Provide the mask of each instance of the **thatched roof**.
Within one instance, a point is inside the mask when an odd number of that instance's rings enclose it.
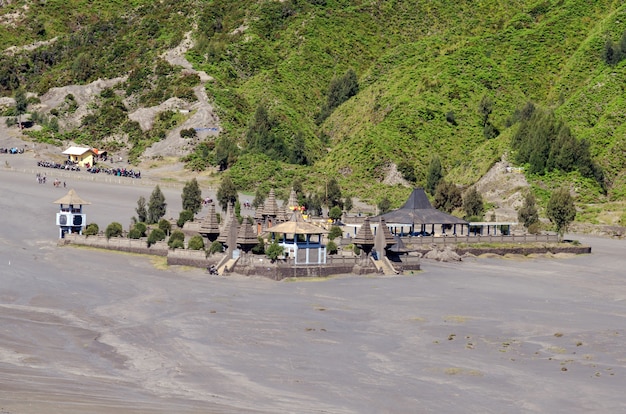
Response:
[[[352,241],[358,246],[373,246],[375,242],[374,241],[374,237],[371,231],[370,221],[369,217],[366,217],[360,228]]]
[[[415,188],[403,206],[398,209],[380,216],[388,223],[407,224],[462,224],[467,225],[469,222],[438,210],[434,208],[431,204],[422,188]]]
[[[291,220],[278,224],[267,229],[266,232],[270,233],[289,234],[328,234],[327,230],[311,223],[305,222],[300,213],[296,211],[292,215]]]
[[[236,242],[239,245],[254,245],[258,244],[258,238],[252,226],[245,217],[238,231]]]
[[[219,234],[219,225],[216,212],[215,205],[214,203],[211,203],[209,207],[209,212],[201,224],[198,232],[201,234]]]
[[[91,203],[80,198],[76,193],[74,189],[70,189],[68,193],[66,195],[59,199],[53,202],[54,204],[71,205],[90,205]]]
[[[278,206],[275,195],[274,189],[271,189],[267,198],[264,203],[262,207],[261,214],[265,216],[271,216],[275,217],[280,214]]]

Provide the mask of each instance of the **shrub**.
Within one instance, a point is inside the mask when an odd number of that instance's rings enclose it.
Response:
[[[213,241],[210,246],[209,249],[209,254],[211,254],[218,253],[223,251],[223,246],[221,242],[217,241]]]
[[[150,233],[147,240],[148,246],[149,247],[158,241],[164,240],[166,236],[164,231],[158,228],[157,229],[153,229]]]
[[[95,223],[92,223],[88,224],[83,232],[83,235],[89,236],[90,235],[97,235],[99,231],[99,226]]]
[[[194,217],[194,213],[192,211],[188,210],[182,210],[179,215],[179,217],[177,221],[177,226],[181,228],[183,227],[186,222],[191,221],[192,221]]]
[[[535,222],[528,226],[527,230],[529,234],[540,234],[541,232],[541,227],[540,222]]]
[[[331,226],[328,236],[328,239],[332,241],[333,240],[338,237],[341,237],[343,233],[340,227],[338,226]]]
[[[142,236],[141,230],[136,227],[134,227],[129,231],[128,236],[131,239],[140,239]]]
[[[184,249],[184,241],[178,240],[171,240],[169,241],[168,242],[168,246],[172,249]]]
[[[267,257],[273,262],[277,260],[280,256],[283,256],[284,252],[283,246],[279,245],[277,241],[273,241],[269,246],[266,251]]]
[[[140,237],[144,237],[146,234],[147,228],[146,224],[142,222],[137,222],[133,227],[133,229],[137,229],[140,233]]]
[[[171,234],[168,241],[168,246],[171,248],[178,248],[173,246],[175,244],[180,245],[182,242],[182,247],[184,247],[184,242],[185,236],[183,232],[178,230],[174,230]],[[177,242],[181,242],[181,243],[177,243]]]
[[[251,251],[255,254],[264,254],[265,252],[265,243],[263,238],[259,236],[257,245],[254,246]]]
[[[168,220],[164,219],[161,219],[158,223],[158,228],[164,232],[164,234],[169,234],[171,231],[171,224]]]
[[[191,250],[201,250],[205,247],[203,238],[199,235],[192,236],[188,243],[188,248]]]
[[[360,256],[361,252],[361,250],[355,243],[353,246],[353,252],[356,256]]]
[[[112,237],[119,237],[123,234],[123,229],[121,224],[117,222],[111,222],[107,227],[105,231],[106,236],[108,240]]]
[[[326,246],[328,254],[332,255],[337,253],[338,251],[338,247],[336,243],[332,241],[329,241]]]

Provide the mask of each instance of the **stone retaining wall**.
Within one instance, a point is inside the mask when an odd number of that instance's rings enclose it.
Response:
[[[76,234],[69,234],[64,238],[59,241],[64,244],[71,244],[82,245],[97,248],[119,251],[134,253],[155,255],[164,257],[168,255],[169,248],[166,242],[160,241],[148,247],[146,238],[140,239],[132,239],[120,237],[113,237],[109,239],[102,235],[96,235],[88,236]]]

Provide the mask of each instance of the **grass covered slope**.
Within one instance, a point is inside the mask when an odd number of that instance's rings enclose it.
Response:
[[[604,167],[610,200],[620,200],[626,196],[626,171],[623,85],[626,74],[623,62],[610,66],[602,59],[607,37],[619,43],[626,7],[621,2],[572,0],[464,1],[452,2],[417,0],[379,2],[331,0],[191,0],[159,2],[133,1],[59,2],[52,0],[44,2],[16,1],[0,9],[5,17],[0,28],[0,45],[24,45],[48,41],[34,52],[4,53],[0,82],[17,74],[18,83],[37,93],[62,83],[83,83],[101,77],[123,76],[151,64],[162,51],[174,45],[189,31],[196,44],[186,55],[196,68],[215,78],[206,88],[220,115],[223,131],[219,139],[231,142],[228,146],[212,145],[195,155],[215,164],[221,148],[238,149],[228,168],[238,186],[252,192],[256,186],[287,186],[294,177],[303,177],[306,191],[321,191],[328,176],[336,177],[345,193],[375,202],[386,196],[397,206],[411,190],[408,186],[390,186],[384,181],[397,164],[407,163],[415,169],[416,181],[409,185],[424,185],[427,166],[434,154],[439,156],[449,180],[465,186],[475,183],[510,147],[510,140],[517,127],[512,117],[529,100],[539,106],[553,109],[579,139],[587,139],[595,162]],[[296,166],[285,160],[272,160],[248,150],[246,138],[259,104],[265,108],[271,119],[272,140],[293,149],[302,137],[307,165]],[[322,123],[316,122],[325,103],[330,82],[350,69],[357,73],[359,92],[336,108]],[[575,175],[556,173],[530,180],[543,192],[561,183],[574,182],[583,200],[600,197],[600,187]],[[490,103],[486,114],[481,102]]]

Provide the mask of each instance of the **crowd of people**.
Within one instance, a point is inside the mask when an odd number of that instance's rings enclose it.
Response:
[[[42,161],[44,160],[36,162],[39,167],[41,167],[58,169],[62,169],[70,171],[80,171],[80,167],[79,166],[75,164],[70,162],[65,162],[67,163],[63,164],[57,162],[47,161]]]
[[[141,178],[141,172],[125,168],[104,168],[96,166],[90,166],[85,170],[90,173],[104,173],[116,176],[134,178],[138,179]],[[80,167],[76,164],[68,160],[63,164],[57,162],[41,160],[37,162],[37,166],[41,167],[57,169],[63,169],[69,171],[81,171]]]
[[[141,171],[134,171],[133,169],[119,168],[103,168],[94,166],[87,169],[88,172],[93,173],[105,173],[111,175],[124,177],[135,178],[141,178]]]

